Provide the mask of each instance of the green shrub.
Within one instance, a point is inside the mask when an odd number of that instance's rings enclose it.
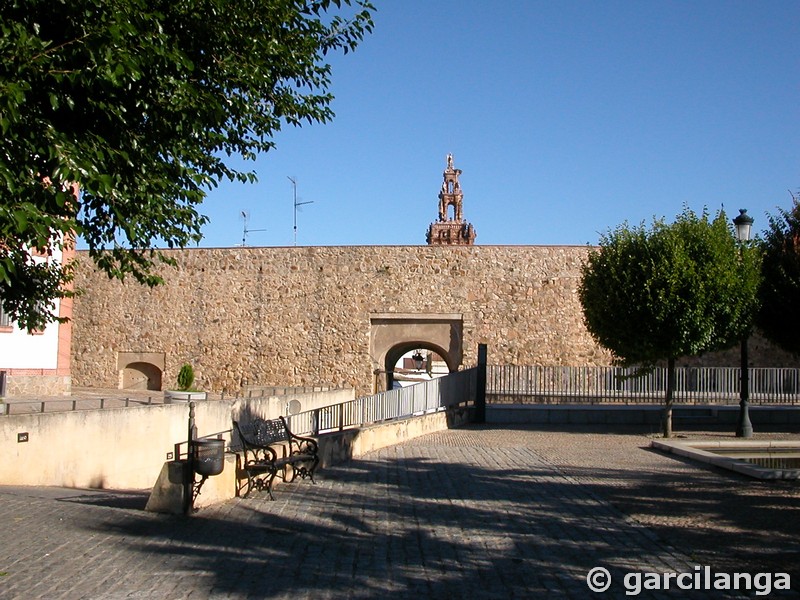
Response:
[[[177,381],[180,391],[189,391],[191,388],[194,381],[194,373],[192,365],[187,363],[181,367],[177,377]]]

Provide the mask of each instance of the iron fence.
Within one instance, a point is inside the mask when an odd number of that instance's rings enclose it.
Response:
[[[475,400],[477,385],[477,368],[472,368],[418,384],[388,391],[342,403],[298,413],[288,417],[289,426],[292,431],[301,435],[313,435],[359,427],[386,421],[400,419],[441,411],[449,407],[461,404],[471,405]]]
[[[487,403],[565,403],[572,402],[637,404],[642,403],[662,403],[666,397],[667,370],[662,366],[640,374],[635,368],[608,367],[542,366],[506,366],[487,366]],[[740,395],[740,369],[736,367],[681,367],[676,369],[675,401],[682,403],[714,403],[725,404],[738,402]],[[800,404],[800,368],[750,368],[750,401],[759,404]]]

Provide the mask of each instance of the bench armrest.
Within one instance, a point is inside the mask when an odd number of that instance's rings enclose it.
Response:
[[[290,454],[309,454],[316,455],[318,452],[318,443],[315,439],[294,434],[289,428],[285,418],[282,415],[280,418],[285,428],[288,435]]]

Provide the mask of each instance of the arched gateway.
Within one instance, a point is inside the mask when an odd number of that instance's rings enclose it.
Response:
[[[414,349],[425,349],[430,350],[441,356],[450,371],[457,371],[463,360],[463,314],[393,313],[377,313],[371,315],[370,354],[375,375],[375,392],[392,388],[392,368],[404,354]]]

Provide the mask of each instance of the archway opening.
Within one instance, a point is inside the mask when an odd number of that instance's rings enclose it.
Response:
[[[450,367],[446,351],[436,345],[421,341],[414,342],[403,342],[391,348],[387,353],[384,368],[386,375],[386,389],[389,390],[416,384],[446,375],[454,369]]]
[[[129,364],[122,370],[121,377],[121,388],[129,390],[148,390],[157,391],[162,389],[162,371],[156,366],[151,363],[143,362],[134,362]]]
[[[457,371],[462,361],[463,317],[461,313],[372,313],[370,317],[370,355],[373,360],[372,364],[374,377],[373,390],[377,392],[393,389],[393,372],[397,364],[405,354],[419,350],[425,352],[429,351],[441,357],[446,366],[446,372]]]

